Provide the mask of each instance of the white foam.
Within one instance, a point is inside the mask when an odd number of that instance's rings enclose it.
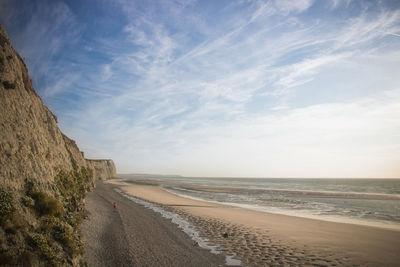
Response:
[[[179,215],[165,210],[156,204],[145,201],[132,196],[125,193],[119,189],[114,190],[119,193],[123,196],[133,201],[134,202],[152,210],[155,212],[160,213],[163,217],[171,220],[175,224],[184,232],[194,241],[201,247],[205,249],[210,250],[210,252],[214,254],[219,254],[223,251],[218,250],[218,246],[211,244],[207,238],[203,238],[192,224],[183,218]],[[233,266],[242,266],[242,261],[232,258],[235,256],[225,256],[226,265]]]
[[[318,210],[299,210],[287,209],[276,207],[266,206],[262,206],[254,204],[249,204],[229,202],[223,202],[210,200],[191,196],[184,194],[178,193],[172,190],[162,187],[162,189],[172,194],[189,199],[211,203],[226,205],[239,208],[256,211],[290,216],[319,220],[333,222],[353,224],[367,226],[375,227],[393,230],[400,231],[400,225],[396,223],[387,222],[371,220],[360,220],[338,215],[324,215],[318,214]]]

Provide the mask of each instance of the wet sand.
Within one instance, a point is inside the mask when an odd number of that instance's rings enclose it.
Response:
[[[114,185],[97,182],[95,190],[87,194],[85,207],[87,216],[82,225],[81,229],[85,247],[85,253],[84,257],[89,266],[213,266],[224,266],[225,258],[221,255],[215,255],[199,247],[193,246],[193,241],[184,233],[168,220],[120,195],[114,189]],[[113,202],[117,202],[117,209],[113,207]]]
[[[169,193],[156,186],[129,185],[121,184],[117,181],[110,181],[120,187],[124,192],[141,199],[160,204],[166,209],[182,215],[194,224],[203,235],[211,239],[213,243],[218,245],[228,255],[233,255],[248,266],[369,266],[399,266],[400,258],[400,231],[357,225],[324,221],[297,217],[265,213],[184,198]]]

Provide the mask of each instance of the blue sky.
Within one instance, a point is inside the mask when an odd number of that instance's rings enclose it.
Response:
[[[27,63],[34,86],[46,105],[57,115],[61,129],[76,141],[89,158],[113,158],[120,173],[144,173],[177,174],[192,176],[293,177],[400,177],[400,1],[307,0],[253,1],[169,1],[97,0],[77,1],[43,0],[39,1],[3,0],[0,4],[0,23],[5,27],[14,46]]]

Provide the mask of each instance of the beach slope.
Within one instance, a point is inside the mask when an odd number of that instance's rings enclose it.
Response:
[[[340,223],[253,211],[230,206],[184,198],[170,193],[157,186],[129,185],[114,181],[109,181],[118,184],[124,192],[135,197],[159,204],[164,208],[172,211],[186,218],[206,237],[216,244],[228,255],[233,255],[247,266],[268,266],[272,265],[313,266],[399,266],[400,258],[400,231],[346,223]]]
[[[203,249],[193,245],[193,241],[183,232],[168,220],[150,210],[143,207],[122,196],[113,190],[114,185],[97,182],[95,190],[87,194],[85,207],[87,216],[82,226],[82,233],[86,248],[85,253],[85,259],[89,266],[224,266],[224,259],[223,255],[215,255]],[[115,201],[117,208],[112,207]]]

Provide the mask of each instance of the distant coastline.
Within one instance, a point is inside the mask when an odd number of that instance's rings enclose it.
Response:
[[[343,180],[341,179],[352,180],[358,180],[362,179],[369,180],[400,180],[400,176],[398,177],[271,177],[259,176],[255,177],[249,176],[191,176],[176,174],[163,174],[141,173],[117,173],[117,177],[124,178],[135,178],[146,177],[150,178],[161,177],[179,178],[196,179],[202,178],[211,179],[311,179],[309,180],[317,179],[315,180],[324,179],[336,179]]]
[[[226,204],[247,209],[328,221],[349,223],[395,229],[400,229],[400,216],[396,209],[400,202],[400,180],[394,179],[318,179],[276,178],[198,178],[154,176],[139,176],[128,176],[127,181],[141,185],[152,184],[159,185],[171,193],[188,198],[215,203]]]

